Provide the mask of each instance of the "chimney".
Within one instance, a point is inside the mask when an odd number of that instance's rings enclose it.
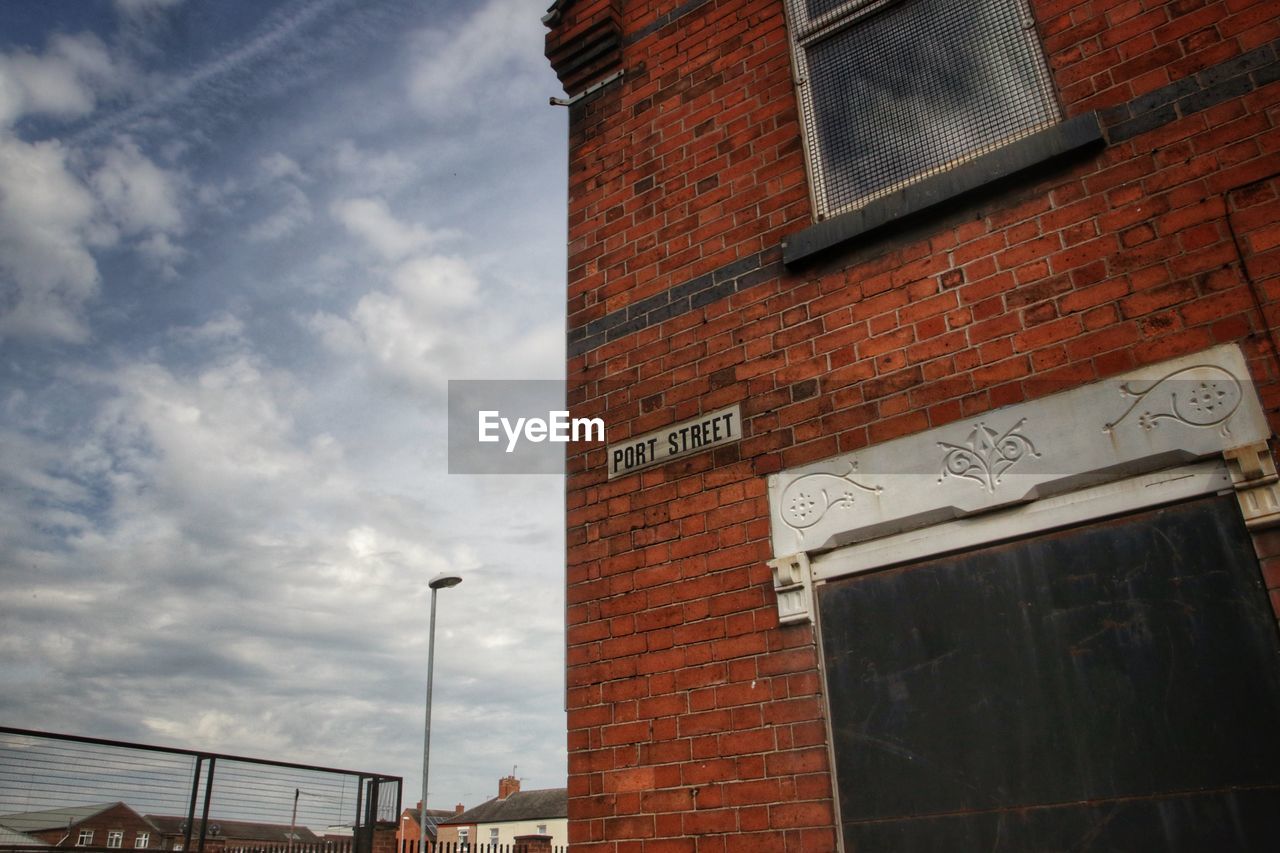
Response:
[[[421,816],[423,805],[423,801],[420,799],[417,803],[416,808],[419,812],[419,816]]]
[[[498,800],[506,800],[511,794],[520,792],[520,781],[512,775],[499,779],[499,789]]]
[[[464,804],[458,803],[455,807],[455,815],[461,815],[466,810]]]

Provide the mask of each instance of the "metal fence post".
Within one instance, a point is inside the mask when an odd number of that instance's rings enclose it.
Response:
[[[214,774],[217,757],[210,757],[205,786],[203,809],[199,842],[197,853],[204,853],[205,842],[208,828],[210,806]]]
[[[187,820],[184,830],[183,851],[190,850],[192,830],[194,826],[195,813],[200,782],[200,777],[204,760],[203,756],[196,756],[195,767],[192,780],[189,806]]]

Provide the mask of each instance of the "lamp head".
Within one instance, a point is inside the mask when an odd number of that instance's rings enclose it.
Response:
[[[453,587],[461,583],[462,579],[460,576],[447,573],[442,573],[429,580],[429,587],[434,590]]]

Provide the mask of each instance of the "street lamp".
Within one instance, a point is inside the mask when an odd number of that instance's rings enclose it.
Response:
[[[420,831],[418,853],[426,853],[427,798],[428,784],[433,671],[434,640],[437,590],[453,587],[463,582],[460,576],[447,573],[441,573],[430,580],[431,598],[428,650],[423,759],[422,772],[422,795],[419,817]]]

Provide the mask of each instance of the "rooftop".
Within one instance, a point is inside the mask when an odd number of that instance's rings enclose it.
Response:
[[[125,805],[119,802],[109,802],[96,804],[18,813],[0,816],[0,823],[12,830],[22,833],[44,830],[65,828],[81,822],[113,807]]]
[[[504,799],[494,798],[450,819],[440,821],[441,825],[508,822],[567,817],[567,788],[554,788],[514,792]]]
[[[277,824],[235,820],[223,820],[211,816],[209,823],[209,833],[215,837],[273,842],[287,842],[292,828],[286,824]],[[186,816],[169,816],[147,815],[146,819],[156,826],[162,834],[171,835],[185,834]],[[308,843],[320,842],[321,838],[304,825],[292,826],[293,840]],[[195,820],[192,836],[198,835],[200,827],[200,819]]]

